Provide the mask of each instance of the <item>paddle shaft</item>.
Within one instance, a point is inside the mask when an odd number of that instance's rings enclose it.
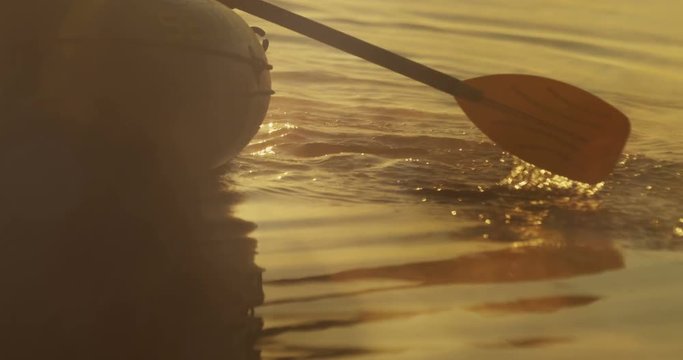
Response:
[[[219,0],[220,2],[294,31],[393,71],[420,82],[456,97],[465,98],[469,100],[478,100],[483,96],[479,91],[451,76],[354,37],[261,0]]]

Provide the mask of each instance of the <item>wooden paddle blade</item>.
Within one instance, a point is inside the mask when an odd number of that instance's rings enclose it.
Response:
[[[518,157],[539,167],[574,180],[589,183],[597,183],[607,177],[614,167],[624,147],[630,131],[630,125],[627,117],[614,107],[592,94],[568,84],[542,77],[526,75],[505,74],[486,76],[465,80],[466,84],[482,92],[483,96],[479,99],[456,98],[457,102],[475,125],[503,149]]]

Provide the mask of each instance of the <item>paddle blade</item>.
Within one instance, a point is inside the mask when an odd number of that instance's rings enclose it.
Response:
[[[476,100],[456,98],[462,109],[476,126],[503,149],[520,158],[539,167],[574,180],[593,184],[602,181],[613,169],[624,147],[630,131],[630,125],[627,117],[614,107],[592,94],[568,84],[542,77],[526,75],[505,74],[486,76],[465,80],[466,84],[482,92],[483,97]]]

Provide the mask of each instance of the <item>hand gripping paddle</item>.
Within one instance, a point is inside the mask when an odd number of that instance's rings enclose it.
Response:
[[[219,0],[223,3],[292,30],[406,76],[454,96],[465,113],[476,126],[504,150],[532,164],[571,179],[588,183],[597,183],[607,177],[615,165],[624,147],[630,131],[630,125],[627,117],[614,107],[592,94],[571,85],[543,77],[513,74],[491,75],[461,81],[448,75],[403,57],[261,0]]]

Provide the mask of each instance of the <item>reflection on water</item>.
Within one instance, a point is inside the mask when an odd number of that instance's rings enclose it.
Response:
[[[265,282],[267,299],[258,311],[267,320],[260,344],[267,358],[320,358],[342,350],[353,352],[338,356],[382,358],[394,353],[409,353],[410,347],[455,336],[437,329],[442,321],[461,322],[460,318],[477,316],[466,321],[493,329],[500,318],[510,318],[509,323],[526,316],[532,324],[534,316],[572,313],[605,302],[605,292],[557,285],[578,278],[623,270],[626,263],[622,250],[612,237],[616,215],[605,210],[601,186],[588,188],[532,172],[522,177],[514,177],[514,170],[510,180],[473,190],[466,188],[419,188],[414,190],[418,196],[427,198],[445,214],[417,216],[413,207],[405,216],[395,212],[386,218],[345,214],[337,209],[335,221],[315,223],[310,236],[302,232],[296,243],[305,244],[315,255],[309,259],[300,250],[289,253],[285,222],[276,214],[273,220],[263,219],[265,225],[281,229],[279,252],[263,259],[272,266],[270,274],[275,276]],[[547,334],[527,324],[528,329],[519,333],[490,335],[483,333],[461,345],[441,345],[454,351],[462,346],[483,351],[532,348],[553,348],[585,341],[579,333],[558,331]],[[343,256],[344,242],[357,244],[353,254],[379,259],[379,265],[368,261],[351,261],[337,271],[294,271],[294,276],[277,276],[277,268],[299,267],[312,261],[333,263]],[[390,335],[374,337],[362,346],[356,343],[356,337],[378,328],[391,333],[409,329],[411,323],[420,323],[426,327],[412,345],[387,345]],[[394,239],[404,221],[418,228],[430,229],[428,233],[416,232],[413,240]],[[409,250],[395,250],[407,245],[427,252],[426,256],[412,256]],[[525,290],[534,284],[543,290],[528,292],[511,290],[515,285]],[[486,287],[491,294],[466,295],[481,287]],[[354,219],[354,230],[350,230],[345,219]],[[340,240],[325,240],[338,232]],[[375,235],[376,229],[385,229],[385,235]],[[383,251],[397,256],[377,256]],[[378,249],[373,242],[387,243]],[[441,217],[450,217],[450,225]]]
[[[596,229],[567,229],[567,222],[579,222],[584,216],[595,216],[594,212],[585,212],[576,198],[571,204],[579,209],[567,209],[557,204],[550,204],[522,198],[492,197],[497,203],[484,207],[487,213],[465,212],[464,216],[471,215],[471,225],[460,228],[450,235],[458,239],[465,239],[483,233],[482,240],[509,243],[503,249],[474,252],[448,259],[446,254],[442,254],[441,259],[375,267],[358,268],[328,274],[297,278],[288,278],[269,281],[270,285],[289,285],[314,282],[341,282],[380,279],[387,279],[411,283],[410,287],[434,286],[448,284],[475,284],[535,281],[565,278],[619,269],[625,265],[622,255],[605,233]],[[276,303],[318,300],[320,296],[311,298],[279,300]],[[442,201],[454,195],[441,191]],[[377,291],[374,289],[364,289],[364,293]],[[585,202],[598,201],[588,197]],[[396,290],[395,286],[383,290]],[[536,302],[528,302],[530,308]],[[553,220],[554,215],[562,221]],[[460,198],[466,195],[456,194]],[[350,295],[358,295],[357,291]],[[542,301],[539,306],[545,306]]]
[[[526,338],[511,339],[499,342],[477,344],[479,346],[485,348],[499,349],[512,348],[537,348],[571,342],[572,338],[554,337],[530,337]]]
[[[259,223],[260,263],[266,267],[266,304],[256,310],[266,321],[261,344],[263,358],[454,359],[680,358],[681,311],[676,310],[683,296],[679,286],[681,235],[682,161],[680,136],[681,22],[672,20],[682,2],[666,0],[635,4],[616,0],[547,2],[535,0],[448,3],[440,0],[350,1],[283,0],[279,4],[461,78],[501,73],[539,74],[578,85],[614,104],[632,119],[633,133],[621,162],[604,185],[588,188],[537,175],[485,139],[457,109],[451,97],[441,97],[432,90],[264,22],[252,21],[270,32],[274,86],[278,91],[265,126],[238,162],[236,179],[253,203],[244,205],[243,212]]]
[[[313,321],[307,323],[295,325],[287,325],[278,327],[274,327],[264,330],[260,336],[265,337],[275,336],[283,333],[295,331],[301,332],[312,331],[319,331],[339,327],[351,327],[365,323],[370,323],[374,322],[392,320],[411,317],[420,315],[420,313],[413,313],[407,312],[403,313],[399,312],[364,312],[352,319],[329,319]]]
[[[350,281],[383,278],[413,282],[423,286],[463,283],[494,283],[528,281],[562,278],[617,269],[623,267],[623,260],[617,249],[602,246],[547,243],[540,241],[516,245],[504,250],[474,253],[458,257],[453,259],[350,270],[333,274],[297,279],[285,279],[272,282],[270,284],[283,284],[314,281]]]
[[[254,262],[256,241],[248,236],[256,225],[232,216],[232,206],[240,200],[237,194],[227,190],[221,178],[189,179],[179,172],[172,177],[160,170],[147,152],[120,144],[112,148],[96,140],[79,143],[84,148],[107,150],[65,153],[51,150],[60,148],[49,141],[32,143],[32,147],[9,149],[20,153],[22,162],[12,163],[6,155],[3,159],[3,177],[0,195],[2,202],[0,229],[0,359],[257,359],[261,356],[252,346],[262,327],[261,319],[253,315],[253,308],[262,302],[261,270]],[[4,142],[5,150],[12,142]]]
[[[503,314],[526,313],[535,313],[533,312],[548,313],[558,311],[567,308],[588,305],[600,299],[595,296],[588,296],[570,295],[568,296],[557,296],[529,299],[521,299],[509,302],[497,303],[488,303],[474,306],[469,309],[484,314]]]

